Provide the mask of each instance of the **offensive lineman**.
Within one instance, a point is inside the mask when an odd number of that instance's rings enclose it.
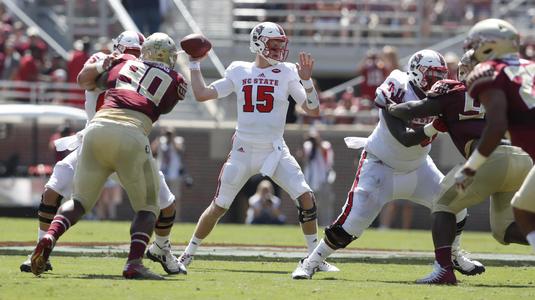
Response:
[[[361,235],[377,216],[384,204],[395,199],[408,199],[431,209],[434,196],[440,191],[440,182],[443,176],[429,156],[430,143],[439,131],[429,122],[433,119],[414,119],[411,126],[416,127],[413,135],[408,135],[406,123],[386,113],[385,109],[389,103],[398,103],[424,99],[425,93],[437,81],[447,77],[447,69],[445,61],[441,54],[432,50],[421,50],[411,56],[407,73],[395,69],[377,90],[375,104],[381,108],[380,121],[365,143],[355,178],[342,212],[332,225],[325,229],[325,237],[308,257],[301,260],[292,275],[292,279],[311,279],[317,268],[318,262],[322,261],[338,249],[344,248]],[[481,274],[485,269],[479,262],[468,259],[460,249],[460,233],[465,223],[466,209],[457,214],[457,222],[459,235],[455,238],[454,251],[451,257],[456,269],[467,275]]]
[[[319,115],[319,100],[312,83],[311,76],[314,62],[310,54],[299,53],[299,65],[284,62],[288,53],[287,46],[288,40],[281,26],[266,21],[255,26],[250,34],[250,50],[257,55],[254,62],[235,61],[226,69],[225,76],[206,87],[200,69],[200,60],[191,60],[190,65],[192,90],[198,102],[225,97],[234,92],[237,98],[238,120],[230,154],[221,171],[214,199],[201,216],[190,242],[179,260],[186,266],[190,264],[198,247],[212,230],[231,205],[237,193],[251,176],[260,173],[270,177],[290,195],[294,200],[299,212],[299,220],[310,253],[317,243],[317,227],[315,199],[311,189],[305,181],[302,171],[283,140],[283,136],[289,95],[309,114],[315,116]],[[322,261],[321,266],[323,271],[339,271],[336,267]]]
[[[63,199],[69,199],[72,194],[73,179],[79,154],[77,149],[61,161],[57,163],[49,180],[45,186],[38,212],[39,220],[38,241],[45,235]],[[161,209],[155,229],[155,240],[147,252],[147,256],[152,260],[159,262],[168,274],[177,274],[184,271],[178,260],[171,252],[171,246],[169,240],[170,232],[174,223],[176,207],[175,202],[175,197],[170,191],[161,172],[159,172],[160,180],[159,205]],[[139,57],[141,53],[141,48],[145,38],[142,34],[132,31],[124,31],[114,40],[113,55],[128,54]],[[85,108],[87,117],[88,124],[103,104],[104,96],[104,91],[97,88],[85,91]],[[97,52],[89,58],[81,72],[82,74],[95,67],[96,63],[103,63],[107,56],[104,52]],[[21,272],[31,272],[31,255],[20,266]],[[79,142],[75,135],[65,139],[67,144],[72,140],[75,145],[67,145],[71,151]],[[48,261],[45,271],[52,270],[52,265]]]
[[[471,28],[465,41],[465,49],[474,49],[474,58],[479,63],[469,75],[467,79],[468,91],[471,97],[480,102],[485,107],[487,120],[483,134],[477,147],[465,164],[455,175],[455,180],[459,189],[466,189],[474,179],[479,169],[491,157],[507,130],[509,130],[512,144],[520,147],[533,158],[535,157],[535,96],[534,92],[535,80],[535,62],[519,58],[519,33],[510,23],[500,19],[487,19],[477,23]],[[532,168],[518,191],[513,198],[512,203],[515,219],[530,245],[535,249],[535,168]]]
[[[158,204],[159,178],[152,155],[148,135],[154,122],[163,114],[170,112],[179,100],[185,99],[186,85],[181,75],[172,70],[178,55],[174,41],[164,33],[155,33],[148,37],[141,49],[141,62],[130,55],[124,55],[118,58],[110,56],[101,63],[93,65],[79,74],[78,83],[84,88],[92,91],[96,86],[96,79],[109,68],[105,83],[106,92],[103,104],[88,125],[80,151],[80,159],[74,177],[74,190],[72,199],[61,205],[47,232],[37,245],[31,257],[31,270],[36,275],[43,273],[50,254],[58,238],[81,218],[84,213],[91,210],[105,181],[115,171],[128,195],[133,208],[136,213],[130,230],[131,236],[130,252],[123,273],[124,278],[149,279],[163,279],[163,277],[153,273],[142,265],[142,258],[155,225],[159,210]]]
[[[506,245],[510,243],[528,244],[514,221],[513,213],[510,202],[514,194],[519,188],[532,165],[529,155],[517,147],[509,146],[508,141],[504,141],[482,167],[482,171],[474,177],[474,182],[462,193],[456,191],[454,176],[458,168],[451,169],[441,183],[442,189],[433,206],[433,222],[432,231],[435,248],[435,262],[433,272],[424,278],[417,280],[417,283],[428,284],[457,284],[451,260],[451,246],[455,236],[456,227],[455,222],[455,214],[464,209],[480,203],[490,198],[490,222],[493,235],[498,242]],[[476,146],[485,125],[485,111],[479,104],[466,94],[465,79],[476,63],[473,59],[473,49],[464,54],[459,63],[458,76],[460,82],[453,80],[443,80],[436,82],[427,94],[427,99],[422,101],[415,101],[389,106],[388,113],[404,120],[434,116],[438,116],[440,121],[444,123],[451,138],[460,153],[466,158]],[[503,172],[496,172],[496,170],[506,170]]]

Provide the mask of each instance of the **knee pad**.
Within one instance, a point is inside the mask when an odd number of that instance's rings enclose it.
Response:
[[[346,232],[340,224],[333,224],[326,228],[325,229],[325,237],[327,242],[331,246],[336,250],[342,248],[344,248],[358,237],[353,236]]]
[[[41,202],[38,209],[38,218],[40,222],[48,224],[52,224],[51,223],[59,208],[61,203],[62,196],[59,196],[58,199],[56,206],[44,204],[41,199]]]
[[[313,207],[309,209],[304,209],[298,206],[298,211],[299,217],[298,215],[299,221],[300,223],[304,223],[315,220],[317,217],[317,208],[315,202],[313,203]]]
[[[176,211],[175,209],[172,216],[166,217],[163,216],[162,212],[160,212],[159,216],[155,225],[155,228],[160,229],[167,229],[172,227],[173,226],[176,215]]]

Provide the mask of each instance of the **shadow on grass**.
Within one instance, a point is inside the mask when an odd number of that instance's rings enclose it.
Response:
[[[139,280],[148,281],[161,281],[163,280],[145,279],[126,279],[121,275],[113,274],[115,275],[107,274],[76,274],[71,275],[67,274],[55,274],[49,273],[43,277],[50,277],[60,279],[73,279],[106,280],[130,280],[135,281]],[[186,279],[184,278],[171,275],[164,275],[165,281],[183,281]]]
[[[202,268],[198,268],[195,270],[210,271],[220,271],[224,272],[243,273],[253,273],[272,274],[290,274],[290,272],[286,271],[282,271],[262,270],[251,270],[231,269],[218,269]]]

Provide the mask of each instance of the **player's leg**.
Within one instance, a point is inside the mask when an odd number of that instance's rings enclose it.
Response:
[[[53,172],[45,187],[38,210],[38,218],[39,222],[38,231],[38,237],[37,241],[39,242],[46,233],[54,217],[55,216],[63,198],[70,198],[72,191],[72,186],[77,157],[77,151],[71,153],[61,161],[54,166]],[[29,255],[27,259],[20,265],[20,270],[23,272],[31,272],[31,255]],[[52,265],[48,261],[45,270],[45,271],[52,270]]]
[[[501,193],[496,193],[491,196],[489,214],[491,229],[494,239],[501,244],[506,245],[513,243],[527,245],[529,244],[514,219],[513,210],[511,206],[511,201],[515,193],[516,192],[503,192]]]
[[[198,248],[201,244],[204,238],[208,236],[222,216],[224,215],[231,205],[238,192],[252,175],[249,167],[253,152],[244,145],[240,146],[239,142],[235,140],[232,150],[226,162],[221,169],[218,180],[218,184],[214,199],[201,215],[198,221],[193,235],[186,248],[179,258],[179,261],[186,266],[190,264]],[[238,152],[237,149],[243,149]]]
[[[519,190],[515,195],[512,201],[513,210],[515,219],[522,232],[535,252],[535,166],[530,171]]]
[[[175,197],[171,192],[165,181],[163,173],[160,170],[159,175],[160,190],[159,191],[159,202],[160,212],[154,229],[155,239],[147,251],[146,255],[150,259],[156,262],[159,262],[167,273],[172,274],[185,273],[186,270],[176,257],[171,252],[170,234],[176,217],[176,208]]]
[[[99,139],[101,135],[90,129],[85,136],[77,168],[74,177],[74,187],[73,200],[70,200],[61,205],[48,230],[44,237],[38,243],[32,255],[31,262],[31,268],[33,273],[38,275],[44,272],[48,258],[57,240],[62,235],[81,218],[86,211],[90,211],[94,205],[97,199],[104,182],[111,172],[102,162],[98,157],[102,149],[109,149],[108,145],[100,143]]]
[[[325,229],[325,236],[308,257],[300,261],[297,268],[292,274],[292,278],[297,279],[310,279],[317,269],[320,264],[324,260],[338,249],[344,248],[361,235],[364,230],[369,227],[380,211],[384,204],[392,199],[392,178],[393,170],[377,160],[368,158],[366,152],[363,151],[353,184],[350,190],[341,214],[338,217],[330,226]]]
[[[120,145],[113,161],[113,168],[116,172],[128,195],[130,202],[135,213],[135,216],[131,224],[130,232],[131,242],[128,257],[123,272],[123,277],[130,279],[163,279],[163,277],[154,273],[144,266],[142,260],[155,226],[157,217],[160,213],[160,209],[158,204],[159,182],[159,175],[150,150],[150,144],[148,138],[138,131],[134,129],[123,129],[119,127],[108,128],[111,137],[115,137],[119,141]]]

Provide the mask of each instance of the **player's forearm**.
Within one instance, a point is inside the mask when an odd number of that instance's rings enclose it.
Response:
[[[490,156],[495,149],[501,142],[502,139],[505,135],[507,128],[507,123],[502,121],[493,121],[487,120],[487,125],[484,130],[477,149],[481,155],[486,157]]]
[[[311,116],[316,117],[320,115],[320,111],[319,106],[313,109],[308,108],[306,104],[304,102],[301,106],[304,111],[305,111],[307,115]]]
[[[194,69],[190,69],[191,83],[192,90],[195,97],[198,102],[202,102],[213,99],[217,99],[217,92],[213,88],[206,86],[204,79],[200,70]]]
[[[403,103],[395,105],[392,105],[388,107],[388,113],[393,116],[403,120],[407,121],[414,118],[414,108],[415,106],[413,102],[420,102],[418,101],[411,101],[409,102]]]
[[[83,67],[83,68],[80,72],[77,77],[77,82],[80,87],[85,90],[92,90],[96,88],[96,80],[101,73],[99,68],[98,68],[96,63],[94,64],[90,64]]]

